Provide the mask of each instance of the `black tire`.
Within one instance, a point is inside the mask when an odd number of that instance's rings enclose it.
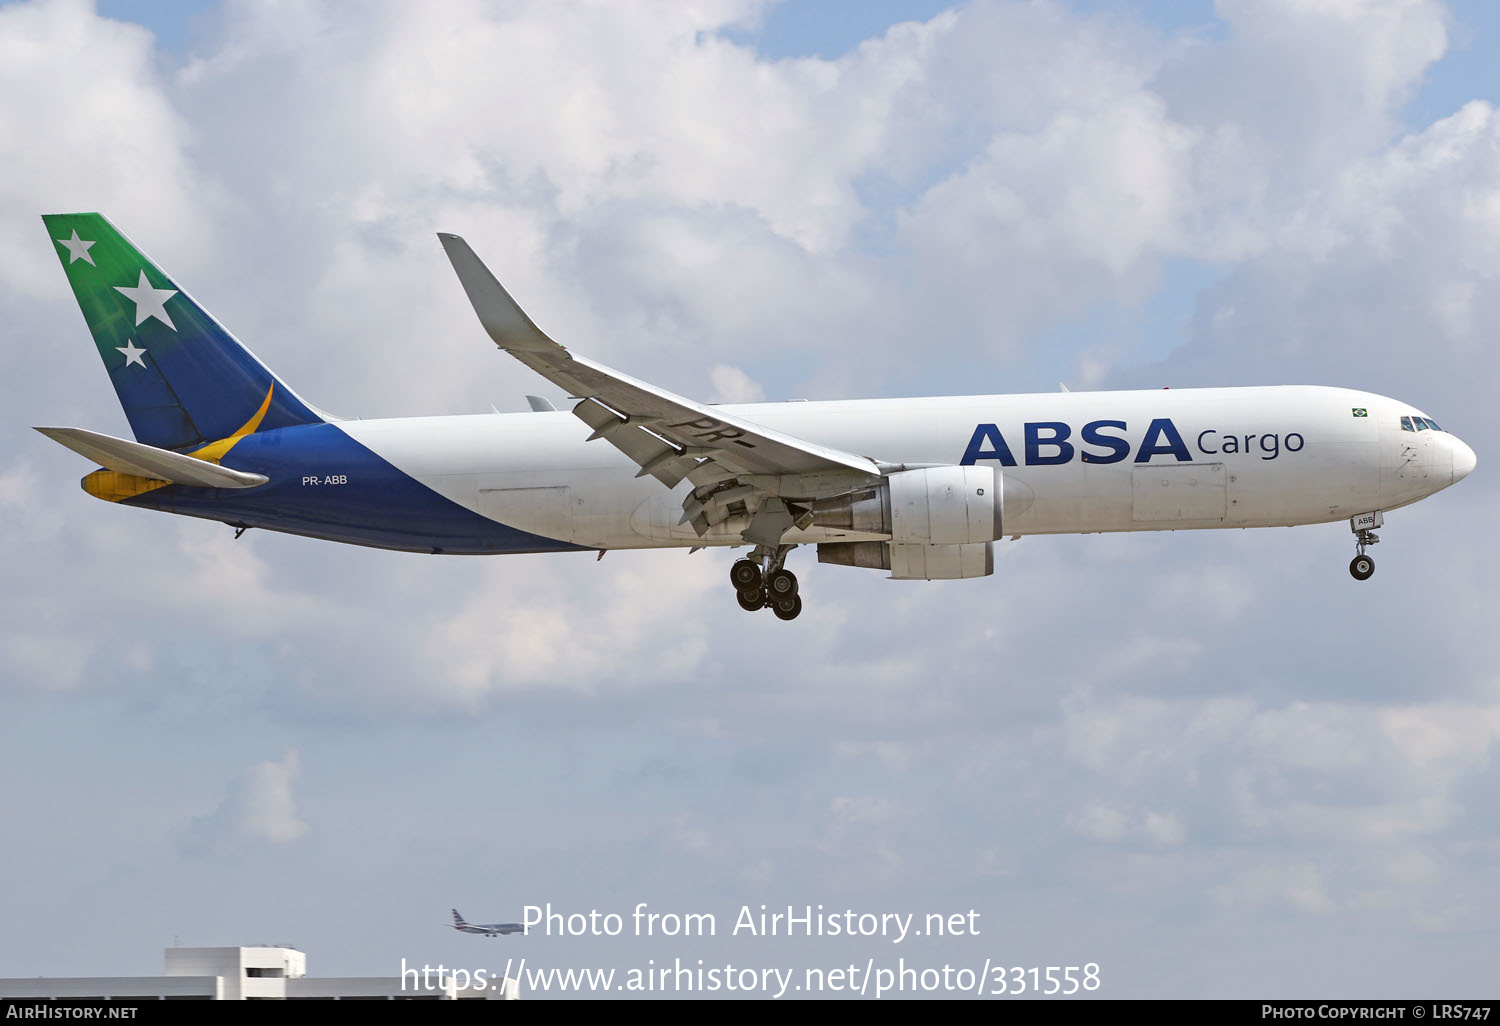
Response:
[[[1356,580],[1363,581],[1368,579],[1373,575],[1375,568],[1373,558],[1367,555],[1357,555],[1351,562],[1349,566],[1350,573]]]
[[[754,592],[760,589],[762,582],[762,574],[758,565],[747,559],[740,559],[733,564],[730,571],[731,582],[737,591],[744,592]]]
[[[793,620],[801,613],[803,604],[800,596],[794,595],[787,599],[781,599],[773,602],[773,611],[778,618],[785,621]]]
[[[798,594],[798,581],[793,573],[784,569],[780,569],[767,576],[765,584],[768,594],[773,600],[793,597]]]
[[[766,601],[763,592],[757,590],[753,592],[736,591],[736,596],[741,608],[747,611],[755,611],[765,607]]]

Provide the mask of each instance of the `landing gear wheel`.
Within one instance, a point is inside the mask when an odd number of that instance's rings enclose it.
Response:
[[[759,566],[754,562],[748,559],[740,559],[732,565],[730,573],[731,582],[738,592],[755,592],[760,589],[762,582],[762,574]]]
[[[800,597],[794,594],[788,599],[778,599],[773,602],[773,611],[778,618],[787,621],[794,619],[799,615],[802,609],[802,601]]]
[[[784,568],[784,559],[795,546],[758,544],[749,556],[735,561],[730,568],[730,577],[736,591],[736,599],[743,610],[752,611],[769,607],[782,620],[795,619],[803,608],[796,576]]]
[[[738,602],[742,609],[749,611],[755,611],[762,608],[767,604],[763,592],[758,589],[752,592],[738,591],[736,593]]]
[[[1350,574],[1357,580],[1362,581],[1369,579],[1373,575],[1375,567],[1373,559],[1366,554],[1367,547],[1377,544],[1380,540],[1374,530],[1383,526],[1384,520],[1382,511],[1373,511],[1351,517],[1350,524],[1355,537],[1356,556],[1349,565]]]
[[[767,575],[765,583],[770,598],[774,601],[782,600],[794,597],[798,594],[798,584],[797,579],[793,573],[784,569],[778,569]]]

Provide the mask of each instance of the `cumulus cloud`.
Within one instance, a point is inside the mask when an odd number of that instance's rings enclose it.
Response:
[[[0,97],[0,129],[10,139],[31,140],[36,144],[12,147],[0,185],[0,216],[9,227],[24,224],[28,230],[6,231],[0,247],[0,268],[10,290],[44,292],[57,284],[47,261],[38,257],[35,239],[44,237],[36,219],[40,212],[107,209],[152,227],[158,239],[180,241],[206,193],[212,190],[184,153],[193,130],[171,100],[154,59],[151,34],[139,26],[99,18],[87,0],[60,0],[56,2],[8,4],[0,12]],[[35,88],[38,82],[67,82],[67,88]]]
[[[224,798],[212,812],[190,821],[184,840],[184,848],[189,854],[220,856],[243,854],[258,848],[284,846],[302,837],[309,829],[308,824],[298,818],[292,788],[301,772],[300,755],[296,749],[288,749],[280,760],[254,764],[230,785]]]
[[[765,400],[764,389],[739,368],[725,364],[719,364],[712,369],[711,376],[714,392],[714,401],[724,403],[755,403]]]
[[[839,823],[877,825],[891,822],[899,818],[904,811],[899,804],[889,799],[866,795],[839,795],[830,802],[829,813]]]
[[[1277,867],[1259,867],[1245,871],[1236,880],[1218,889],[1219,899],[1229,904],[1244,903],[1254,904],[1271,903],[1282,904],[1295,911],[1324,915],[1334,910],[1334,903],[1325,890],[1321,875],[1315,866],[1303,863]]]

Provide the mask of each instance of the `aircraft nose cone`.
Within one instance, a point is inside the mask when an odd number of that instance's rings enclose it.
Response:
[[[1474,470],[1477,464],[1477,457],[1471,447],[1457,438],[1452,438],[1453,448],[1452,457],[1453,461],[1452,476],[1455,483],[1467,476]]]

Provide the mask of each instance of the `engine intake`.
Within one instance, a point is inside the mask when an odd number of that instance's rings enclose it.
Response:
[[[932,546],[969,545],[993,541],[1003,536],[1002,475],[992,467],[947,466],[895,472],[875,485],[813,503],[811,524],[863,533],[888,535],[893,544]]]

